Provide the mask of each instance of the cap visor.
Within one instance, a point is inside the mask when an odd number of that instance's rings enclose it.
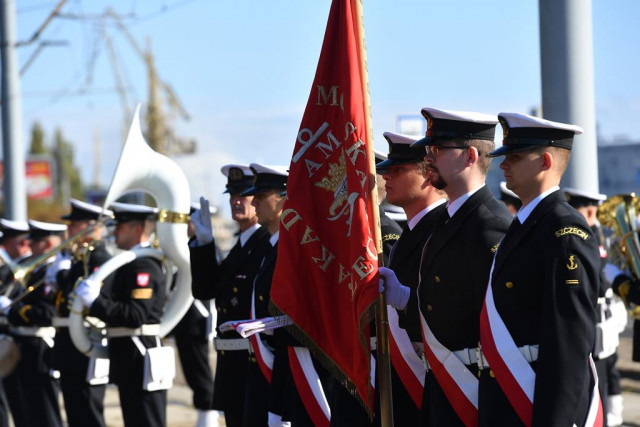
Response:
[[[255,195],[258,191],[259,190],[255,187],[251,187],[240,193],[240,196],[244,196],[243,197],[247,196],[251,196]]]
[[[492,157],[490,158],[501,156],[506,154],[513,153],[529,151],[541,146],[539,145],[525,145],[509,146],[503,145],[497,149],[487,154],[487,157]]]
[[[413,148],[418,148],[427,146],[432,145],[434,145],[434,138],[428,137],[428,136],[416,141],[410,145]]]

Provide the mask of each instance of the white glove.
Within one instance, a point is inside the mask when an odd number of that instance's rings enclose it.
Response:
[[[606,263],[603,269],[603,271],[605,278],[609,283],[613,284],[613,283],[615,279],[618,275],[624,274],[624,273],[620,268],[615,265],[610,263]]]
[[[57,276],[60,271],[67,270],[71,269],[71,259],[66,255],[58,254],[53,261],[47,267],[45,275],[45,283],[50,285],[57,284]]]
[[[401,284],[398,280],[394,271],[384,267],[380,267],[378,271],[380,276],[379,285],[379,293],[385,292],[387,304],[397,309],[403,310],[406,307],[410,297],[410,288]]]
[[[84,306],[88,308],[92,305],[99,295],[100,291],[100,284],[85,278],[78,286],[75,291],[77,298],[80,298]]]
[[[0,295],[0,311],[7,316],[10,310],[10,307],[9,307],[12,302],[12,300],[3,295]]]
[[[200,245],[205,245],[211,243],[213,239],[209,201],[203,197],[200,197],[200,208],[191,214],[191,220],[194,226],[196,239]]]

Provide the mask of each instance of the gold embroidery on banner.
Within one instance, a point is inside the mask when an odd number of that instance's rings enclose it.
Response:
[[[565,227],[555,232],[556,237],[561,237],[565,235],[571,234],[575,235],[584,240],[587,240],[589,237],[588,233],[581,229],[577,227]]]

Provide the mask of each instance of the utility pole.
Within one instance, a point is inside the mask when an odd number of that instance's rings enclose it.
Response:
[[[594,85],[593,57],[592,16],[591,0],[539,0],[541,67],[543,117],[547,119],[582,126],[584,133],[575,137],[570,162],[563,179],[563,185],[591,192],[599,192]]]
[[[20,88],[16,50],[16,14],[14,0],[0,0],[0,33],[1,65],[2,131],[4,167],[4,196],[5,218],[15,220],[27,220],[25,170],[25,159],[23,145]]]

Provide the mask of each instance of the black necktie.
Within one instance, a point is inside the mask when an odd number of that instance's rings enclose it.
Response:
[[[508,229],[506,233],[500,246],[504,247],[507,241],[511,239],[517,232],[521,225],[521,224],[518,217],[516,216],[513,220]]]
[[[515,234],[520,227],[521,225],[521,223],[518,217],[516,216],[513,220],[507,231],[507,235],[511,235]]]

